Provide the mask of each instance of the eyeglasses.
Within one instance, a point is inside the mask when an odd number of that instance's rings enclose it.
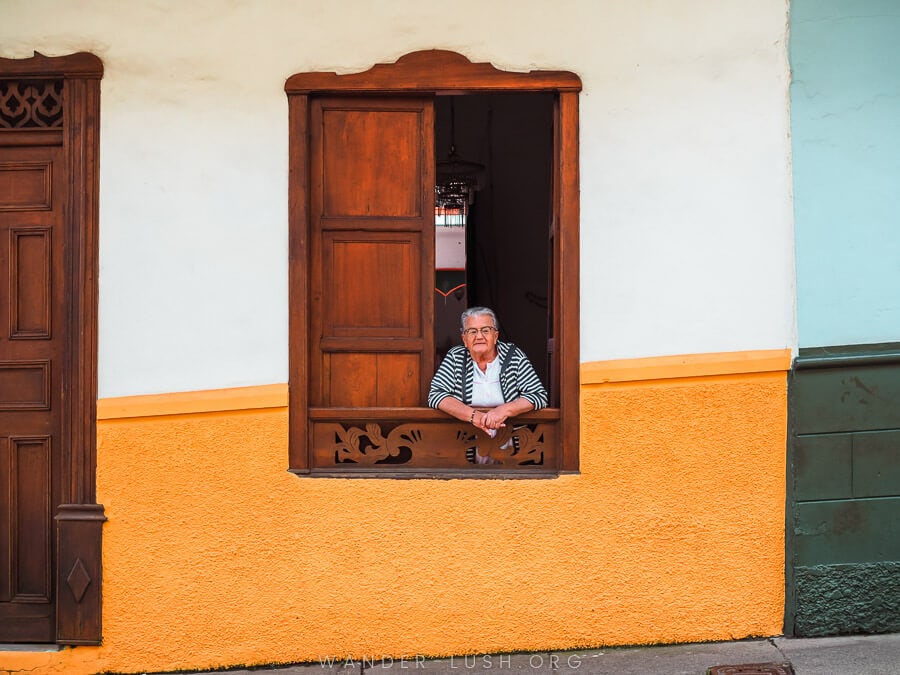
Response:
[[[487,337],[497,330],[496,328],[492,327],[483,327],[479,329],[477,328],[469,328],[462,331],[465,336],[470,338],[475,336],[476,334],[480,333],[483,337]]]

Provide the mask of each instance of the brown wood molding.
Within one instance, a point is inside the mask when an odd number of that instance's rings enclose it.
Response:
[[[28,59],[0,58],[0,81],[65,80],[61,89],[62,113],[57,129],[11,129],[3,132],[4,145],[43,146],[63,146],[61,163],[65,185],[61,239],[67,243],[61,273],[67,284],[63,335],[68,336],[60,355],[62,396],[58,462],[54,468],[60,488],[52,506],[56,513],[57,529],[55,561],[56,641],[65,644],[100,644],[101,606],[100,574],[103,506],[96,504],[96,443],[98,267],[100,84],[104,66],[97,56],[84,52],[51,58],[36,52]]]
[[[289,95],[319,92],[377,92],[382,91],[401,92],[498,91],[558,91],[576,92],[582,89],[581,79],[573,73],[565,71],[550,71],[510,72],[499,70],[489,63],[474,63],[462,54],[445,50],[425,50],[406,54],[393,63],[377,64],[364,72],[340,75],[333,72],[310,72],[294,74],[286,81],[285,90]]]
[[[8,78],[15,77],[29,77],[50,78],[55,77],[99,79],[103,77],[103,64],[99,57],[90,53],[82,52],[61,56],[47,56],[35,51],[32,57],[21,59],[6,58],[0,57],[0,77]]]
[[[94,504],[63,504],[58,507],[56,516],[57,526],[58,553],[56,586],[57,590],[57,642],[72,645],[97,645],[101,643],[101,595],[102,561],[101,546],[102,526],[106,519],[103,506]]]
[[[71,449],[69,486],[65,488],[64,499],[73,504],[95,504],[96,455],[97,348],[98,276],[100,81],[92,78],[71,78],[67,80],[66,105],[66,130],[69,153],[69,179],[72,187],[69,191],[67,225],[72,244],[68,262],[70,278],[76,291],[71,294],[68,317],[72,339],[67,354],[68,387],[67,410],[69,421],[64,429],[64,439]]]
[[[61,129],[10,129],[0,127],[0,147],[44,146],[59,145],[63,145],[63,133]]]
[[[344,420],[367,421],[380,421],[385,420],[404,421],[451,422],[452,418],[442,411],[426,407],[309,407],[309,419],[316,421]],[[560,410],[555,408],[544,408],[536,411],[530,411],[515,418],[516,421],[537,422],[552,422],[560,419]]]
[[[579,469],[580,443],[580,360],[579,356],[580,326],[580,205],[578,95],[572,91],[559,94],[559,108],[557,120],[557,139],[558,159],[555,167],[558,190],[556,194],[558,225],[554,254],[554,272],[557,276],[554,285],[558,292],[555,334],[555,346],[558,351],[560,407],[563,412],[560,439],[563,448],[562,471],[566,473],[577,473]]]

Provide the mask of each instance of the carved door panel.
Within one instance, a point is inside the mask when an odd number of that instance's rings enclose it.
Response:
[[[54,515],[60,500],[61,405],[63,352],[65,339],[63,252],[64,248],[63,206],[66,169],[61,146],[0,147],[0,307],[0,517],[0,641],[52,642],[56,636],[54,579],[55,547]]]
[[[333,97],[312,100],[310,110],[311,315],[310,404],[317,407],[394,407],[423,405],[433,368],[433,343],[431,294],[434,250],[433,203],[433,105],[430,98]]]

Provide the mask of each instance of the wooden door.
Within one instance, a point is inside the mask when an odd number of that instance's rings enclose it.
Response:
[[[310,169],[311,259],[310,405],[314,407],[413,407],[423,405],[433,370],[432,291],[434,244],[433,209],[433,106],[431,98],[385,97],[326,97],[312,100],[310,108]]]
[[[100,644],[101,636],[103,506],[96,503],[96,408],[97,242],[99,182],[98,162],[101,61],[91,53],[49,57],[38,54],[23,60],[0,58],[0,421],[0,642],[54,642],[73,645]]]
[[[56,554],[53,518],[60,501],[61,400],[64,345],[67,341],[64,299],[65,281],[63,253],[66,244],[63,211],[66,169],[61,146],[0,147],[0,283],[4,287],[0,299],[0,501],[0,641],[51,642],[56,636],[54,576]]]

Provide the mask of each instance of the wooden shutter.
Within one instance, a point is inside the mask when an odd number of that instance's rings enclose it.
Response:
[[[311,99],[309,110],[310,158],[310,288],[309,403],[311,407],[406,407],[423,405],[433,370],[433,347],[431,293],[433,270],[433,106],[430,98],[384,97],[329,97]]]

